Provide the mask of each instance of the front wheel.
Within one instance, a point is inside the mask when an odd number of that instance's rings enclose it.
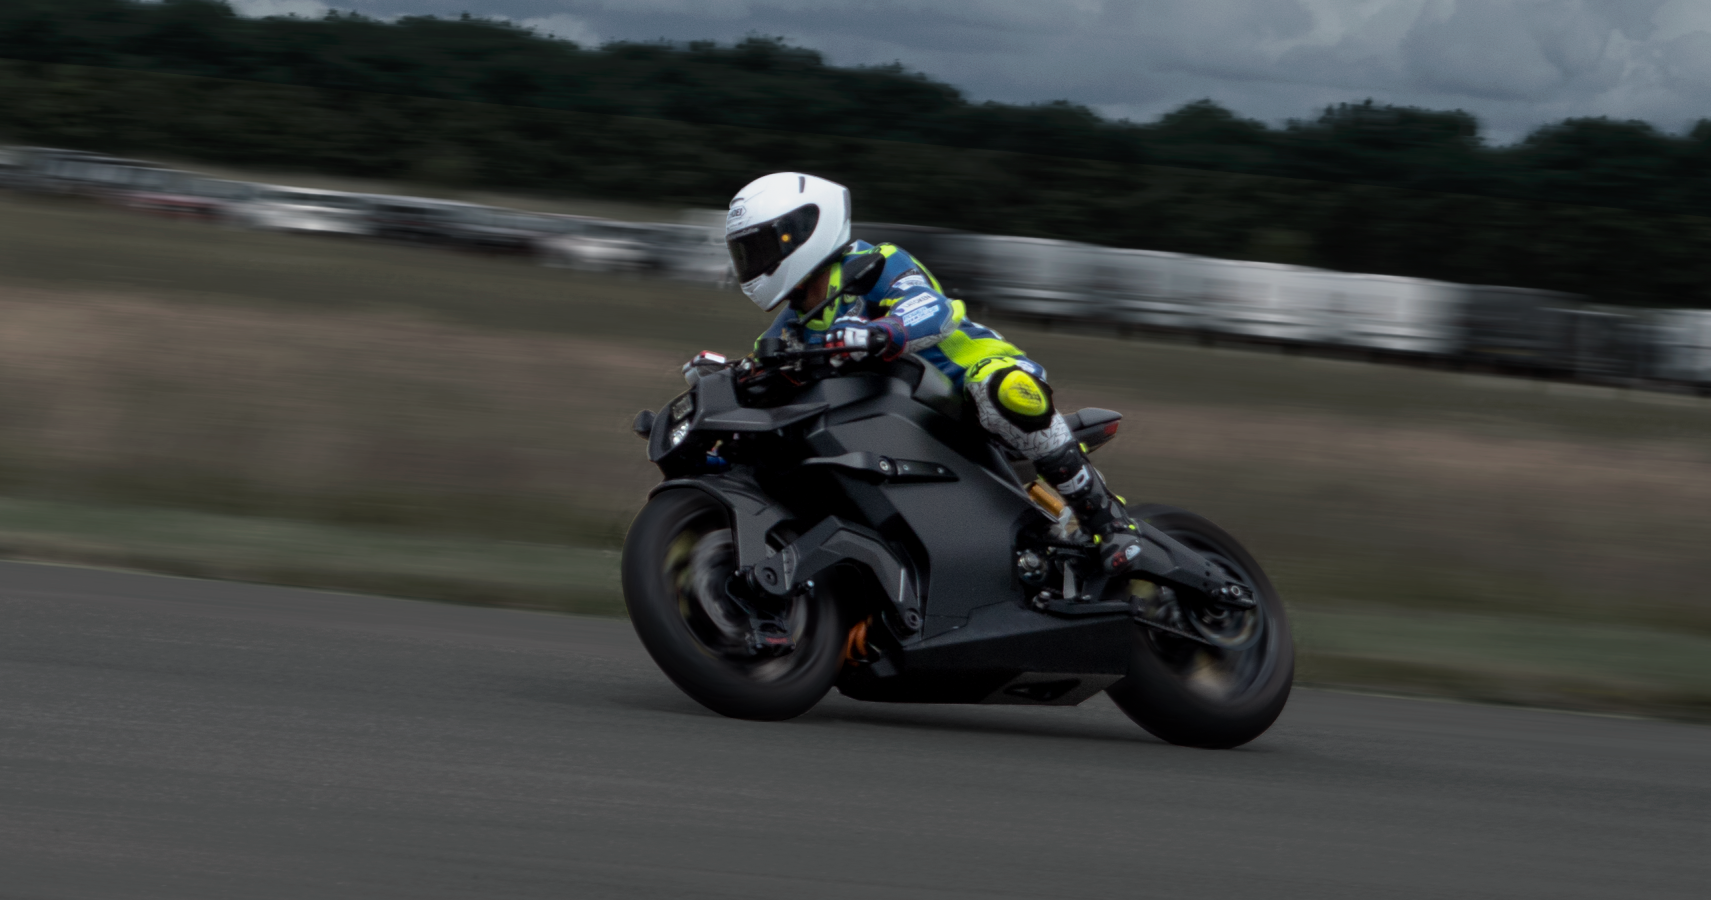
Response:
[[[784,600],[753,598],[743,592],[726,508],[707,494],[691,489],[675,489],[657,494],[635,519],[626,538],[622,562],[622,585],[629,617],[644,646],[666,675],[684,692],[707,708],[729,717],[759,720],[787,720],[808,711],[829,691],[841,668],[843,634],[837,603],[825,590]],[[760,655],[749,647],[756,613],[762,615],[790,638],[791,650]]]
[[[1292,685],[1294,656],[1291,634],[1280,597],[1256,561],[1233,537],[1199,515],[1167,506],[1147,506],[1132,513],[1213,562],[1230,579],[1250,589],[1258,606],[1238,622],[1225,613],[1190,625],[1213,643],[1203,643],[1138,625],[1127,676],[1107,690],[1109,695],[1132,720],[1159,738],[1175,744],[1223,750],[1249,742],[1268,729],[1284,708]],[[1176,612],[1179,620],[1196,612],[1184,609]]]

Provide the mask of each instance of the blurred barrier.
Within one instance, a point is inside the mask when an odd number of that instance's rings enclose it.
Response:
[[[633,223],[570,215],[539,213],[431,198],[364,194],[222,180],[137,160],[58,148],[0,147],[0,185],[40,193],[89,197],[152,213],[188,217],[261,230],[380,239],[443,248],[531,257],[545,264],[593,271],[650,273],[720,286],[732,285],[722,234],[722,216],[714,224],[698,214],[681,223]]]
[[[899,224],[856,223],[857,239],[898,243],[928,261],[949,292],[985,311],[1026,318],[1185,334],[1208,340],[1269,344],[1381,359],[1437,361],[1510,373],[1711,394],[1711,311],[1599,307],[1578,296],[1534,289],[1468,285],[1022,237],[978,234]],[[216,179],[139,160],[57,148],[0,147],[0,187],[93,197],[152,213],[197,218],[251,228],[379,239],[533,258],[545,265],[591,271],[644,273],[729,288],[735,286],[717,211],[689,211],[681,223],[641,223],[506,209],[428,198],[326,191]]]

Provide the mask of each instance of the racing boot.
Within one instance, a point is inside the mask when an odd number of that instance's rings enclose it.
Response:
[[[1103,570],[1108,575],[1123,571],[1142,552],[1137,525],[1128,513],[1121,499],[1113,494],[1076,444],[1071,442],[1035,461],[1036,470],[1063,496],[1075,513],[1084,531],[1092,535]]]

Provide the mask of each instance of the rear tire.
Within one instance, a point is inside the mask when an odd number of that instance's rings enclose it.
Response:
[[[837,604],[824,590],[789,602],[785,613],[796,648],[781,656],[760,659],[744,653],[738,633],[746,629],[746,615],[722,592],[735,568],[727,509],[709,495],[693,489],[677,489],[658,493],[635,519],[626,538],[622,563],[622,585],[630,620],[645,648],[664,672],[686,694],[709,709],[728,717],[757,720],[787,720],[808,711],[829,691],[841,668],[844,634]]]
[[[1132,720],[1157,737],[1174,744],[1223,750],[1249,742],[1267,730],[1284,708],[1292,685],[1294,657],[1292,639],[1281,599],[1257,562],[1235,539],[1203,517],[1173,507],[1153,505],[1134,510],[1134,517],[1145,521],[1215,562],[1230,577],[1251,589],[1257,601],[1261,632],[1245,649],[1228,652],[1137,625],[1127,676],[1107,690],[1110,697]]]

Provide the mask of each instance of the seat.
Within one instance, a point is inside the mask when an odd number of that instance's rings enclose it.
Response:
[[[1098,408],[1085,408],[1065,415],[1065,420],[1075,440],[1083,446],[1085,451],[1090,451],[1107,442],[1117,434],[1122,416],[1119,412]]]

